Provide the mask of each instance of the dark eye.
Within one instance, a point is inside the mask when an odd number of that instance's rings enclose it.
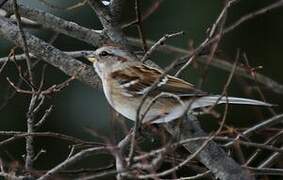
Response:
[[[102,51],[99,55],[103,57],[111,55],[111,54],[106,51]]]

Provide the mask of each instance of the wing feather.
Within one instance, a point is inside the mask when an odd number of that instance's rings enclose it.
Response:
[[[162,71],[145,65],[141,65],[137,66],[130,66],[125,69],[116,71],[111,74],[112,78],[117,80],[120,85],[120,87],[125,89],[129,94],[136,96],[140,96],[144,94],[151,86],[157,79],[159,79],[162,74]],[[196,88],[191,84],[178,78],[168,75],[167,75],[159,82],[158,86],[149,94],[156,95],[162,92],[172,93],[183,97],[188,96],[202,96],[208,94]]]

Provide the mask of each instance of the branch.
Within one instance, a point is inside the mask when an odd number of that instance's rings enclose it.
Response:
[[[228,27],[224,29],[224,34],[229,32],[233,30],[241,24],[245,22],[258,16],[259,15],[261,15],[276,8],[278,8],[282,6],[283,6],[283,0],[280,0],[270,5],[258,10],[251,13],[249,13],[243,16],[238,20],[234,23]]]
[[[256,73],[256,78],[258,83],[266,87],[270,90],[274,92],[279,94],[283,94],[283,85],[277,82],[266,76],[259,73]],[[191,57],[192,51],[189,51],[184,49],[169,45],[162,45],[156,50],[169,54],[175,53],[178,54],[185,55],[184,59],[187,57]],[[210,64],[210,66],[229,72],[231,72],[233,65],[226,60],[214,57],[213,61]],[[255,76],[252,76],[250,72],[243,68],[238,66],[235,71],[236,76],[237,75],[254,81]],[[207,56],[200,56],[195,63],[206,64],[207,62]],[[139,46],[141,46],[139,39],[133,38],[128,38],[130,42],[134,45]],[[150,40],[147,40],[147,44],[151,45],[151,46],[155,44],[155,42]],[[184,63],[185,62],[180,62],[180,64]]]
[[[95,148],[91,148],[84,150],[83,150],[69,158],[68,158],[63,162],[50,170],[38,179],[39,180],[43,180],[50,179],[53,175],[59,171],[64,169],[74,164],[84,158],[94,154],[94,153],[107,150],[107,147],[93,147]]]
[[[250,135],[250,134],[254,132],[271,126],[279,123],[283,122],[283,114],[279,114],[279,115],[274,116],[271,118],[260,123],[258,123],[254,126],[250,128],[249,128],[242,133],[241,132],[241,136],[245,136],[246,137]],[[237,137],[232,141],[224,145],[227,147],[230,146],[234,143],[236,142],[239,137],[239,136]]]
[[[141,1],[139,0],[135,0],[135,10],[136,12],[137,26],[139,34],[139,36],[143,45],[143,49],[145,53],[148,49],[146,42],[146,38],[144,32],[142,20],[141,9]]]
[[[199,153],[197,157],[200,161],[202,163],[215,174],[216,178],[227,180],[239,180],[237,179],[245,180],[249,180],[254,179],[248,172],[242,168],[217,145],[214,141],[210,141],[206,147]],[[197,121],[188,119],[179,126],[179,129],[175,122],[165,124],[166,128],[170,134],[179,136],[181,141],[189,138],[200,137],[206,136],[206,134],[200,127]],[[190,141],[185,144],[184,143],[184,147],[191,152],[196,152],[199,148],[206,140],[200,140],[198,141],[190,142]]]
[[[18,8],[20,15],[27,18],[32,20],[35,21],[43,26],[43,27],[52,29],[53,30],[72,37],[83,41],[95,46],[100,46],[106,42],[107,42],[107,38],[101,34],[101,33],[94,30],[83,27],[74,22],[68,21],[53,15],[47,12],[36,9],[29,8],[23,5],[19,5]],[[8,2],[2,7],[2,8],[8,12],[8,13],[12,13],[13,11],[12,3]]]
[[[12,137],[0,142],[0,146],[6,145],[7,144],[15,140],[28,137],[28,136],[39,137],[50,137],[58,139],[69,142],[75,144],[80,144],[97,145],[101,145],[103,144],[84,141],[74,137],[58,133],[50,132],[41,132],[29,133],[18,131],[0,131],[0,135],[3,136],[12,136]]]
[[[0,8],[5,4],[8,0],[1,0],[0,3]]]
[[[110,9],[103,5],[101,1],[95,0],[88,0],[88,2],[91,8],[94,10],[103,26],[105,32],[112,41],[120,46],[127,47],[128,43],[126,36],[123,34],[121,29],[118,24],[118,23],[115,18],[113,19],[111,15]]]
[[[149,50],[147,51],[146,52],[142,59],[141,58],[141,62],[145,62],[156,49],[158,49],[158,47],[164,45],[164,43],[167,39],[177,36],[182,35],[185,33],[182,31],[180,32],[179,32],[171,34],[165,34],[164,36],[151,46]]]
[[[59,69],[69,76],[74,76],[81,81],[95,88],[98,82],[98,79],[95,74],[92,67],[86,65],[62,52],[58,49],[45,42],[34,36],[28,33],[25,33],[27,44],[31,53],[36,57],[43,60]],[[10,21],[6,18],[0,16],[0,34],[8,40],[17,45],[22,47],[23,46],[18,28]],[[78,69],[82,69],[80,68],[84,67],[84,69],[78,72]]]
[[[122,8],[124,1],[125,0],[111,0],[110,3],[110,11],[112,18],[113,20],[114,18],[114,21],[118,22],[121,17],[122,13]]]
[[[281,153],[279,152],[274,152],[274,153],[261,163],[258,167],[260,169],[268,167],[272,167],[270,166],[274,165],[275,162],[279,160],[279,162],[282,156],[282,151]],[[283,147],[282,145],[280,149],[283,151]]]
[[[16,19],[17,24],[20,32],[23,46],[23,48],[22,48],[26,57],[26,62],[29,76],[29,80],[32,85],[33,83],[33,79],[31,65],[31,59],[29,55],[29,52],[28,47],[26,41],[26,39],[23,28],[21,21],[21,19],[18,8],[17,0],[13,0],[13,7]]]
[[[95,51],[82,50],[80,51],[60,51],[74,58],[77,58],[86,56],[93,53]],[[25,54],[19,54],[14,56],[16,61],[20,61],[25,60]],[[9,57],[3,57],[1,58],[0,59],[0,64],[3,63],[5,63],[9,61]],[[36,58],[33,54],[29,53],[30,57],[35,58]]]
[[[255,174],[258,175],[272,175],[283,176],[283,171],[282,169],[270,168],[259,168],[249,167],[245,167],[250,170]]]

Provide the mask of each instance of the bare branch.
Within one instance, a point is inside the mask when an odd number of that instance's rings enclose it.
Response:
[[[278,152],[276,152],[274,153],[261,163],[258,167],[260,169],[267,167],[271,167],[275,162],[280,160],[281,158],[279,157],[282,157],[282,153]],[[283,150],[283,146],[281,146],[282,151]]]
[[[95,148],[91,148],[84,150],[83,150],[78,153],[67,159],[63,162],[50,170],[39,178],[37,179],[40,180],[44,180],[48,179],[53,176],[53,175],[59,171],[64,169],[74,164],[84,158],[93,155],[95,153],[100,152],[108,149],[106,148],[108,147],[93,147]]]
[[[259,168],[249,167],[245,167],[250,170],[255,174],[258,175],[272,175],[283,176],[283,171],[282,169],[270,168]]]
[[[150,47],[150,48],[145,54],[141,60],[141,62],[145,62],[150,56],[153,52],[155,50],[160,46],[162,46],[167,39],[177,36],[182,35],[185,33],[182,31],[180,32],[179,32],[171,34],[167,34],[165,35],[154,44]]]
[[[0,4],[0,8],[5,4],[8,0],[1,0]]]
[[[283,122],[283,114],[278,114],[280,115],[277,115],[256,125],[252,127],[247,129],[247,130],[240,134],[243,136],[248,136],[252,133],[254,133],[254,132],[271,126],[279,123]],[[230,142],[225,145],[226,146],[231,146],[239,137],[238,135],[238,137],[234,139],[236,140]]]
[[[34,128],[36,128],[36,129],[42,126],[45,122],[47,118],[50,114],[53,108],[53,106],[50,106],[45,112],[42,118],[36,123]]]
[[[126,47],[128,46],[127,38],[125,36],[122,32],[120,26],[119,28],[118,22],[115,21],[115,19],[112,19],[110,11],[110,9],[102,4],[102,2],[97,0],[88,0],[88,2],[90,6],[95,12],[100,20],[104,28],[104,30],[110,39],[115,43],[116,43],[121,46]]]
[[[31,84],[35,84],[33,82],[33,78],[31,66],[31,59],[29,55],[29,52],[27,44],[26,39],[21,22],[21,18],[19,12],[18,3],[17,5],[17,0],[13,0],[13,7],[16,18],[17,24],[19,28],[19,31],[21,36],[23,47],[24,53],[26,57],[26,62],[29,76],[29,80]]]
[[[212,173],[211,172],[210,170],[206,171],[204,173],[200,173],[194,176],[186,177],[182,177],[175,180],[193,180],[206,177],[207,176]]]
[[[135,0],[135,8],[137,21],[137,25],[139,34],[139,36],[143,45],[143,49],[145,53],[148,49],[146,42],[146,39],[143,27],[141,12],[141,1],[139,0]]]
[[[244,179],[249,180],[253,179],[248,172],[244,170],[230,157],[219,147],[211,140],[208,145],[199,153],[198,158],[202,163],[212,171],[215,176],[221,179],[229,180],[236,179],[234,180],[240,179]],[[180,129],[176,128],[176,124],[170,123],[172,124],[166,124],[166,129],[169,125],[168,130],[171,134],[178,135],[181,128],[182,133],[180,135],[180,139],[183,140],[189,138],[206,136],[205,132],[201,128],[196,120],[187,120],[187,122],[181,124]],[[203,139],[195,142],[187,142],[183,146],[191,152],[197,151],[203,142]],[[194,117],[189,117],[192,118]]]
[[[198,155],[208,144],[214,137],[213,136],[209,137],[207,140],[206,139],[203,143],[194,153],[189,156],[182,162],[176,166],[175,166],[172,168],[164,171],[160,173],[155,174],[151,174],[138,176],[139,179],[146,179],[156,177],[164,176],[169,174],[177,170],[186,164]]]
[[[65,54],[56,48],[45,42],[33,36],[28,33],[25,33],[27,44],[30,48],[30,52],[39,59],[41,59],[45,61],[58,68],[65,73],[70,76],[76,75],[76,78],[84,82],[93,87],[96,87],[98,80],[94,72],[92,67],[86,65],[76,60]],[[20,46],[22,46],[22,42],[19,35],[19,32],[15,25],[5,18],[0,16],[0,33],[7,39]],[[77,73],[78,69],[83,68],[81,67],[85,67],[84,70]]]
[[[76,144],[81,144],[98,145],[102,145],[101,143],[97,143],[84,141],[80,139],[70,136],[65,135],[63,134],[51,132],[41,132],[29,133],[18,131],[0,131],[0,135],[3,136],[14,136],[11,138],[0,142],[0,146],[10,143],[15,140],[17,139],[24,138],[29,136],[42,137],[50,137],[59,139]]]
[[[283,6],[283,0],[280,0],[270,5],[256,11],[243,16],[238,20],[234,23],[228,27],[224,29],[224,34],[229,32],[233,30],[240,25],[245,22],[258,16],[259,15],[265,14],[266,13],[272,10],[280,7]]]
[[[18,9],[21,15],[22,16],[30,19],[37,22],[38,23],[43,25],[44,27],[52,29],[57,32],[59,32],[86,42],[95,46],[100,46],[106,42],[107,42],[107,38],[105,37],[100,33],[94,30],[89,29],[81,26],[73,22],[67,21],[63,19],[44,11],[29,8],[23,5],[19,5]],[[8,1],[3,7],[3,9],[10,13],[13,12],[12,4]]]
[[[157,0],[153,2],[151,6],[147,9],[144,15],[142,15],[141,20],[143,22],[145,20],[151,15],[155,12],[156,12],[157,9],[159,9],[160,5],[163,1],[164,0]],[[137,24],[139,20],[137,19],[135,19],[128,23],[126,23],[121,26],[122,28],[123,29],[131,26]]]
[[[256,78],[258,83],[266,87],[270,90],[274,92],[279,94],[283,94],[283,85],[266,76],[259,73],[256,73]],[[185,56],[181,58],[187,60],[187,58],[192,57],[192,51],[190,51],[172,46],[170,45],[163,45],[158,48],[158,52],[159,51],[169,54],[174,53],[185,55]],[[214,59],[210,65],[213,67],[229,72],[231,72],[232,68],[233,65],[226,60],[217,58],[218,57],[214,57]],[[235,74],[239,76],[244,77],[250,80],[254,80],[254,76],[251,75],[247,70],[243,68],[238,66],[236,69]],[[205,64],[207,63],[207,56],[202,56],[198,58],[198,60],[194,62],[196,63]],[[139,40],[135,38],[128,38],[130,42],[139,46],[141,45]],[[152,45],[156,43],[154,42],[149,40],[146,42],[150,45]],[[179,63],[182,64],[184,63],[183,60]]]
[[[110,5],[109,5],[112,18],[113,20],[114,18],[114,21],[118,22],[120,20],[122,13],[122,8],[125,0],[111,0],[110,3]]]
[[[87,56],[87,55],[92,53],[95,51],[90,51],[85,50],[81,51],[61,51],[63,52],[69,56],[74,57],[72,58],[77,58]],[[15,58],[14,59],[18,61],[25,60],[25,54],[18,54],[20,55],[15,55]],[[9,59],[9,57],[4,57],[0,58],[0,64],[2,63],[4,64],[5,62],[6,64]],[[30,57],[35,58],[36,58],[35,56],[30,53]],[[2,70],[2,67],[1,68]]]

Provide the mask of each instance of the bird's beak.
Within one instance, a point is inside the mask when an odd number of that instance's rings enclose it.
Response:
[[[87,57],[87,60],[93,63],[96,63],[97,61],[97,60],[94,56],[91,56]]]

